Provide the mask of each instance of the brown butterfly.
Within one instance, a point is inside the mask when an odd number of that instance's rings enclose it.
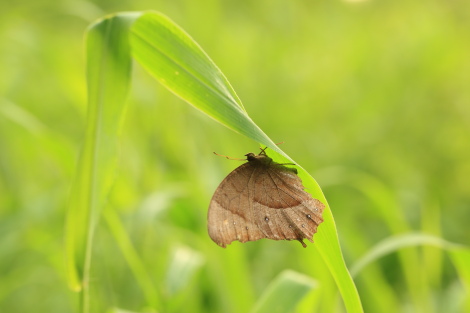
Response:
[[[208,229],[209,235],[214,242],[224,248],[233,241],[237,240],[241,242],[254,241],[265,238],[276,240],[298,240],[304,248],[308,246],[303,242],[304,237],[312,242],[318,226],[323,221],[322,214],[325,205],[305,191],[301,179],[296,175],[298,170],[285,166],[295,164],[282,164],[274,162],[266,153],[265,148],[257,155],[250,153],[245,155],[248,161],[231,172],[222,182],[216,190],[211,200],[208,213]]]

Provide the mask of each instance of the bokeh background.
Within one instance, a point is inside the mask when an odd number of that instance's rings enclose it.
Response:
[[[78,297],[68,289],[64,270],[63,233],[68,194],[84,132],[86,116],[86,95],[83,39],[87,26],[99,17],[112,12],[154,9],[163,12],[190,33],[228,77],[253,120],[291,156],[317,179],[333,210],[346,263],[351,266],[381,240],[410,231],[424,232],[461,244],[470,243],[470,2],[462,0],[442,1],[325,1],[240,0],[28,1],[1,1],[0,24],[0,312],[77,312]],[[334,282],[312,244],[305,250],[296,242],[262,241],[244,244],[234,243],[225,250],[212,243],[206,232],[207,206],[218,183],[240,163],[213,156],[212,151],[236,157],[259,150],[257,144],[228,130],[168,93],[135,63],[133,83],[122,133],[119,169],[108,209],[115,210],[155,289],[163,312],[246,312],[274,277],[289,268],[315,278],[320,284],[297,308],[298,312],[339,312],[343,310]],[[459,312],[465,291],[449,258],[441,250],[428,248],[412,248],[420,263],[405,265],[395,253],[380,259],[357,275],[356,281],[366,312],[384,312],[384,304],[393,312]],[[152,311],[122,251],[123,238],[118,238],[107,220],[102,220],[97,230],[92,275],[92,312],[102,312],[116,308],[139,312]],[[187,272],[174,272],[177,262],[187,262]]]

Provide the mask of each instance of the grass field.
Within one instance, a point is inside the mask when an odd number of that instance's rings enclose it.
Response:
[[[284,142],[280,147],[317,180],[333,213],[344,260],[352,275],[365,312],[470,312],[470,87],[470,4],[465,1],[242,1],[186,0],[162,1],[45,1],[4,3],[0,12],[0,243],[0,312],[85,312],[82,292],[72,291],[65,255],[69,246],[65,236],[67,213],[76,199],[71,196],[80,150],[87,138],[87,94],[85,36],[89,25],[106,14],[123,11],[158,10],[172,19],[194,38],[227,77],[251,118],[275,142]],[[134,61],[131,86],[121,127],[116,172],[101,178],[113,183],[94,232],[88,285],[90,312],[267,312],[271,305],[281,312],[346,312],[336,283],[319,247],[323,225],[319,227],[319,243],[308,243],[306,250],[297,242],[262,240],[243,244],[236,242],[222,250],[207,235],[207,210],[211,196],[222,179],[241,163],[214,156],[213,151],[236,158],[259,150],[259,144],[226,128],[169,92]],[[270,293],[286,276],[306,287],[269,298]]]

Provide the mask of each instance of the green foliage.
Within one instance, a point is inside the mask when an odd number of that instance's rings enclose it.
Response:
[[[291,312],[295,308],[297,304],[305,295],[308,292],[315,287],[315,281],[308,277],[292,271],[286,270],[273,280],[260,298],[251,312],[254,313],[263,313],[271,312],[276,313]]]
[[[94,312],[191,312],[238,312],[282,310],[300,312],[342,312],[359,308],[358,297],[341,255],[350,269],[366,312],[460,312],[470,310],[470,282],[468,242],[470,152],[467,74],[470,70],[468,3],[460,2],[365,1],[361,3],[260,1],[248,3],[180,0],[148,2],[143,0],[135,2],[14,2],[2,10],[0,61],[2,72],[0,80],[0,266],[0,312],[71,312],[80,310]],[[274,158],[293,161],[269,137],[303,166],[299,173],[310,193],[331,205],[335,219],[328,208],[314,243],[304,249],[294,242],[259,241],[219,248],[208,239],[205,220],[209,199],[221,179],[239,164],[213,155],[212,150],[236,157],[257,149],[255,142],[269,146]],[[112,12],[144,9],[159,9],[183,27],[202,45],[207,54],[182,29],[159,14],[118,14],[101,19],[88,29],[86,39],[87,87],[83,78],[83,31],[93,20]],[[124,103],[132,74],[128,104]],[[199,112],[186,105],[178,97],[198,108]],[[137,60],[131,70],[131,56]],[[338,290],[347,308],[338,299]],[[75,160],[81,146],[79,163]],[[229,77],[232,87],[219,68]],[[317,179],[323,191],[308,173]]]
[[[224,125],[276,150],[281,151],[252,121],[245,112],[238,98],[221,72],[196,43],[170,20],[161,14],[153,13],[111,16],[91,27],[87,43],[88,59],[88,74],[90,107],[88,119],[88,130],[72,195],[67,222],[67,240],[66,244],[71,288],[81,292],[83,312],[88,312],[89,301],[88,286],[94,232],[101,209],[106,204],[105,200],[111,186],[110,180],[113,176],[114,165],[117,151],[116,146],[129,77],[130,51],[127,39],[131,22],[136,21],[132,27],[131,46],[132,52],[139,62],[163,84],[177,95]],[[316,245],[338,284],[348,310],[352,312],[362,311],[356,289],[345,266],[341,253],[331,212],[325,212],[325,222]],[[147,293],[150,306],[155,307],[152,284],[143,279],[146,275],[137,275],[144,284],[143,291],[150,289]],[[317,184],[311,177],[306,177],[303,182],[308,189],[317,190],[318,198],[327,203]],[[137,258],[127,258],[134,261],[132,269],[142,268]],[[132,251],[130,245],[126,245],[126,251]],[[280,306],[271,301],[271,305]],[[177,287],[169,287],[171,291]],[[304,171],[304,177],[309,175]],[[133,271],[137,274],[143,271]]]

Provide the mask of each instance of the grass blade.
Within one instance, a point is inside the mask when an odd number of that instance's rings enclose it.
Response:
[[[308,292],[316,286],[316,282],[311,278],[299,273],[289,270],[284,271],[270,283],[260,298],[251,312],[254,313],[284,313],[291,312]]]
[[[452,260],[462,282],[466,290],[466,295],[465,311],[470,310],[470,281],[470,248],[466,246],[449,242],[439,237],[425,234],[415,233],[401,235],[390,237],[379,243],[360,259],[355,263],[350,272],[355,276],[359,274],[361,270],[369,264],[388,254],[399,251],[404,248],[416,246],[431,246],[439,248],[447,252]]]
[[[137,16],[133,14],[122,14],[108,17],[92,25],[88,31],[86,40],[87,50],[88,113],[87,126],[84,142],[80,156],[78,168],[72,190],[67,214],[65,243],[66,249],[66,261],[68,282],[73,291],[81,291],[82,301],[82,312],[88,312],[88,288],[92,246],[94,230],[106,201],[107,194],[113,181],[118,150],[117,139],[125,107],[125,101],[129,85],[131,64],[130,51],[128,39],[128,29]]]
[[[160,13],[153,12],[142,15],[133,26],[131,39],[133,51],[133,55],[139,63],[161,83],[176,95],[214,119],[231,129],[250,138],[254,138],[258,142],[270,142],[274,145],[270,140],[249,117],[245,111],[241,102],[226,78],[196,42],[186,33],[169,19]]]

